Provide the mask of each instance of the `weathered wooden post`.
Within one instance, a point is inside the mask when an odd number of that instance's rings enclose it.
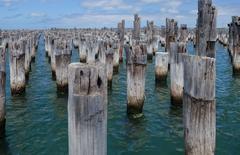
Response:
[[[166,46],[166,26],[161,26],[161,30],[160,34],[161,32],[160,37],[160,42],[162,47]]]
[[[127,113],[134,116],[137,116],[142,113],[145,97],[145,73],[147,61],[147,54],[146,45],[134,45],[133,47],[129,49],[130,51],[128,52],[130,52],[127,59]]]
[[[169,62],[168,53],[164,52],[156,52],[155,67],[155,78],[157,82],[159,82],[166,81],[168,73],[168,66]]]
[[[114,52],[113,59],[113,73],[118,73],[119,65],[119,59],[120,61],[119,57],[119,53],[120,45],[117,41],[113,43],[113,47],[112,47]]]
[[[184,78],[183,75],[184,70],[183,61],[183,53],[179,53],[181,52],[178,43],[172,43],[174,42],[170,43],[170,74],[171,90],[170,88],[171,96],[171,100],[173,104],[182,104],[183,94],[183,87],[184,83],[183,78]]]
[[[96,55],[98,52],[99,48],[99,44],[97,40],[91,40],[87,42],[87,63],[91,63],[96,61]]]
[[[125,29],[125,20],[123,20],[119,23],[118,27],[119,35],[120,42],[119,57],[119,62],[122,62],[123,60],[123,53],[124,43]]]
[[[138,40],[140,40],[141,26],[140,27],[141,22],[140,18],[137,13],[136,15],[135,13],[134,18],[134,24],[133,35],[133,39]]]
[[[187,26],[186,24],[182,24],[180,27],[180,31],[179,42],[178,47],[179,45],[178,50],[179,48],[179,53],[185,53],[187,52],[187,48],[188,34]]]
[[[234,16],[232,18],[232,53],[233,70],[234,73],[239,73],[240,71],[240,37],[239,39],[240,33],[240,17]]]
[[[36,46],[35,42],[36,44],[36,40],[35,36],[31,36],[30,38],[31,42],[30,46],[31,44],[31,61],[34,62],[35,60],[36,50]]]
[[[167,17],[166,22],[166,40],[165,51],[169,53],[170,51],[170,43],[173,42],[177,41],[178,30],[178,26],[176,21],[173,19],[168,19]]]
[[[56,48],[58,39],[53,39],[52,42],[50,51],[51,51],[50,55],[51,54],[50,60],[51,58],[51,62],[52,76],[53,80],[56,80],[56,60],[55,57],[57,48],[56,50]]]
[[[81,39],[80,41],[79,50],[80,62],[85,63],[87,58],[87,53],[86,40],[85,39]]]
[[[216,116],[215,93],[215,58],[192,56],[186,56],[184,59],[184,76],[184,93],[183,104],[184,126],[185,148],[185,155],[214,155],[215,151],[215,146],[216,124]]]
[[[107,83],[106,70],[104,64],[98,63],[89,64],[77,63],[73,63],[69,65],[69,71],[68,75],[69,81],[68,109],[68,125],[69,151],[69,155],[107,155]]]
[[[11,43],[10,58],[10,79],[11,91],[12,95],[16,95],[21,94],[24,92],[25,92],[25,66],[24,68],[25,60],[25,53],[24,53],[22,45],[21,40],[17,41],[15,41]]]
[[[0,138],[4,137],[5,131],[5,124],[6,120],[5,113],[5,104],[6,100],[5,96],[6,96],[5,92],[6,78],[6,60],[5,45],[1,46],[0,47]]]
[[[216,70],[215,61],[215,52],[216,30],[216,9],[212,6],[212,2],[209,0],[200,0],[199,3],[198,24],[197,41],[198,53],[196,53],[200,56],[184,56],[184,91],[183,104],[184,126],[185,148],[185,155],[215,155],[216,127],[216,114],[215,91]],[[201,29],[204,27],[206,29]]]
[[[68,66],[71,62],[71,54],[70,43],[65,40],[63,40],[58,42],[57,41],[56,50],[55,58],[56,64],[56,78],[57,90],[60,92],[67,92],[68,88]]]
[[[31,62],[30,47],[30,39],[25,39],[27,40],[23,40],[23,48],[25,52],[25,72],[26,80],[28,80],[29,76]]]
[[[152,22],[148,22],[147,20],[146,38],[147,36],[147,58],[148,60],[152,60],[153,54],[153,42],[154,28],[154,24],[153,20]]]
[[[229,32],[228,45],[228,50],[232,58],[233,52],[233,23],[229,23],[231,24],[228,24],[229,28]]]
[[[216,20],[217,22],[217,11],[215,7],[213,6],[212,5],[212,0],[199,0],[198,3],[198,18],[197,22],[196,39],[196,49],[197,55],[202,56],[215,57],[215,44],[217,37]]]
[[[105,71],[107,71],[107,75],[108,83],[111,88],[112,84],[113,72],[113,62],[114,52],[113,48],[109,48],[109,50],[108,48],[105,54],[106,54],[106,66],[107,70]]]

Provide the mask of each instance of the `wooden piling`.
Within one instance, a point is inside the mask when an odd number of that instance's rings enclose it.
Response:
[[[173,19],[168,19],[167,17],[166,22],[166,40],[165,38],[166,43],[165,47],[165,51],[169,53],[170,51],[170,43],[172,42],[176,42],[177,40],[178,30],[178,26],[177,22]]]
[[[215,7],[213,6],[212,5],[212,0],[199,0],[198,3],[198,18],[197,22],[196,39],[196,51],[197,55],[202,56],[215,57],[215,44],[217,37],[216,20],[217,22],[217,11]]]
[[[215,93],[215,80],[216,76],[215,65],[215,58],[192,56],[185,56],[184,61],[184,68],[186,68],[184,71],[184,94],[183,103],[184,126],[185,148],[185,155],[214,155],[215,151],[216,121],[216,116]]]
[[[55,57],[56,53],[56,45],[57,39],[52,39],[51,41],[49,54],[50,54],[51,65],[52,75],[53,80],[57,79],[56,78],[56,61]]]
[[[141,22],[140,18],[137,13],[136,15],[135,13],[134,17],[134,21],[133,26],[134,24],[133,35],[133,39],[138,40],[140,40],[141,26],[140,27]]]
[[[124,43],[125,29],[125,20],[123,20],[119,23],[118,27],[120,43],[119,56],[119,62],[122,62],[123,60],[123,53]]]
[[[148,60],[152,60],[153,54],[153,44],[154,28],[154,23],[153,21],[149,22],[147,20],[146,38],[147,36],[147,58]]]
[[[108,84],[111,88],[112,84],[113,72],[113,62],[114,52],[113,48],[109,48],[106,52],[105,55],[106,53],[106,65],[107,71],[106,69],[107,73]]]
[[[25,55],[25,74],[26,80],[28,80],[29,76],[31,61],[31,59],[30,46],[31,48],[30,43],[30,39],[25,39],[27,40],[23,40],[23,48],[25,52],[24,51]]]
[[[235,73],[239,73],[240,71],[240,37],[239,39],[240,31],[240,17],[236,16],[233,16],[232,19],[231,30],[232,30],[231,34],[232,40],[232,46],[231,44],[232,50],[232,55],[233,71]]]
[[[128,50],[130,50],[128,55],[127,62],[127,113],[131,115],[137,115],[142,113],[145,97],[145,75],[147,60],[147,54],[146,45],[134,45],[133,47]]]
[[[0,138],[4,137],[5,133],[5,128],[6,116],[5,118],[6,114],[5,110],[6,94],[5,90],[6,80],[6,59],[5,46],[0,46]]]
[[[107,83],[106,70],[104,64],[98,63],[89,64],[77,63],[73,63],[69,65],[69,71],[68,75],[69,81],[68,111],[68,126],[69,148],[69,155],[107,155]]]
[[[55,59],[56,63],[56,78],[57,90],[60,92],[67,92],[68,88],[68,66],[71,62],[71,54],[70,43],[65,40],[61,40],[63,41],[57,42],[56,49]]]
[[[81,39],[80,41],[79,50],[80,62],[85,63],[87,58],[87,50],[86,43],[85,39]]]
[[[22,45],[21,40],[17,41],[15,41],[11,43],[10,54],[10,79],[11,91],[12,95],[16,95],[21,94],[24,92],[25,92],[25,66],[24,68],[25,60],[25,53],[24,53]]]
[[[155,67],[155,76],[156,82],[166,82],[167,77],[168,73],[168,66],[169,62],[168,53],[164,52],[156,52]]]
[[[112,46],[114,52],[113,59],[113,73],[118,73],[120,58],[119,51],[121,45],[117,42],[114,42],[113,44],[113,48]]]
[[[87,42],[87,63],[92,63],[96,61],[96,56],[98,52],[99,48],[99,44],[97,40],[91,40]]]
[[[171,100],[173,104],[182,104],[183,94],[183,87],[184,83],[183,78],[183,72],[184,68],[183,63],[183,54],[179,52],[179,48],[178,43],[172,43],[174,42],[170,43],[170,78],[171,86],[170,90],[171,94]]]

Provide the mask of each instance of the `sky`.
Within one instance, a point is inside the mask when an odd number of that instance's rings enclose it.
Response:
[[[186,24],[190,27],[195,27],[197,18],[197,0],[0,0],[0,29],[42,29],[54,27],[61,28],[92,28],[113,27],[117,27],[117,23],[124,18],[126,22],[126,27],[132,27],[132,23],[134,18],[133,14],[138,13],[141,18],[141,26],[145,26],[147,20],[153,20],[157,26],[165,25],[165,21],[166,17],[176,19],[179,24]],[[213,3],[216,7],[218,11],[218,27],[225,27],[231,20],[231,16],[240,15],[240,0],[213,0]]]

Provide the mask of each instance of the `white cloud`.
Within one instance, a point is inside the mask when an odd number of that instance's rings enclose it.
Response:
[[[88,1],[84,1],[82,4],[82,6],[89,9],[93,9],[97,8],[106,10],[121,9],[130,9],[134,8],[132,6],[125,3],[121,0],[92,0]]]
[[[33,12],[29,15],[32,17],[43,17],[47,15],[45,13],[37,12]]]
[[[18,1],[19,0],[2,0],[2,2],[4,5],[4,6],[8,7],[12,5],[14,3]]]

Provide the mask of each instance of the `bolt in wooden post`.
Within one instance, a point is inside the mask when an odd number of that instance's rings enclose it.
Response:
[[[19,41],[15,41],[11,43],[10,58],[10,79],[11,91],[12,95],[23,94],[21,93],[25,92],[25,66],[24,68],[25,60],[25,53],[24,53],[22,45],[21,40]]]
[[[147,54],[146,45],[134,45],[133,47],[128,50],[130,50],[128,55],[127,62],[127,113],[131,115],[137,115],[142,113],[145,97],[145,73],[147,61]]]
[[[69,155],[107,155],[107,83],[106,70],[104,64],[100,63],[87,64],[79,63],[73,63],[69,65],[69,71],[68,75],[69,81],[68,111],[68,126],[69,148]]]
[[[56,64],[56,78],[57,90],[60,92],[67,92],[68,88],[68,66],[71,62],[71,54],[70,43],[66,43],[68,42],[64,40],[57,43],[55,58]]]
[[[184,83],[183,78],[184,69],[183,62],[183,54],[179,52],[179,48],[178,43],[172,43],[174,42],[170,43],[170,73],[171,91],[171,100],[173,104],[180,104],[182,103],[183,95],[183,87]]]
[[[157,82],[159,82],[166,81],[168,72],[168,66],[169,62],[168,53],[164,52],[156,52],[155,67],[155,78]]]
[[[184,126],[185,148],[185,155],[214,155],[215,151],[215,146],[216,124],[216,116],[215,93],[215,62],[215,58],[192,56],[184,56],[184,93],[183,104]]]
[[[6,61],[5,44],[4,46],[0,46],[0,138],[4,137],[5,131],[5,125],[6,119],[5,114],[6,116],[5,111],[5,104],[6,100],[5,96],[6,96],[5,92],[6,78]]]

